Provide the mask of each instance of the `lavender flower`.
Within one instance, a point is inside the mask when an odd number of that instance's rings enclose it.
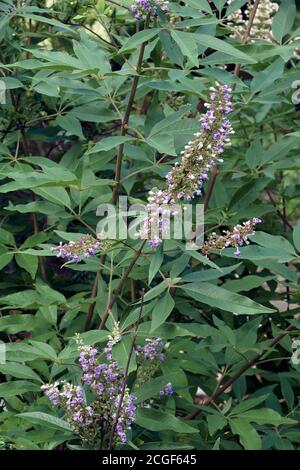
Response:
[[[223,235],[217,235],[214,231],[203,245],[202,250],[203,254],[208,255],[212,249],[222,250],[228,247],[235,247],[235,256],[240,256],[240,247],[246,244],[249,244],[248,237],[255,234],[255,225],[262,223],[261,219],[257,218],[253,218],[245,222],[241,225],[237,225],[230,231],[225,230]]]
[[[56,252],[58,257],[72,261],[77,263],[80,262],[83,257],[87,258],[92,256],[96,253],[99,248],[103,246],[100,241],[96,240],[90,235],[86,235],[75,242],[71,240],[69,243],[63,244],[60,241],[60,245],[51,249],[51,251]]]
[[[161,351],[162,351],[164,345],[162,339],[160,338],[146,338],[145,340],[145,344],[142,348],[142,346],[136,346],[136,352],[137,356],[141,356],[143,360],[148,360],[153,361],[158,359],[162,362],[165,358]]]
[[[161,397],[165,396],[169,396],[173,395],[174,391],[172,384],[169,382],[159,393]]]
[[[195,134],[195,138],[186,145],[183,154],[181,163],[176,163],[172,170],[167,175],[167,184],[168,182],[167,196],[171,204],[175,204],[179,200],[185,199],[190,202],[196,195],[201,196],[202,192],[203,183],[209,179],[209,171],[218,163],[223,163],[222,155],[226,146],[230,145],[230,140],[229,136],[234,133],[231,127],[230,121],[225,116],[232,112],[231,89],[229,86],[216,83],[216,88],[210,87],[210,103],[204,103],[207,110],[206,114],[200,118],[200,131]]]
[[[134,0],[133,4],[130,8],[131,13],[134,15],[135,19],[139,21],[140,20],[145,16],[148,14],[155,15],[157,14],[157,9],[160,8],[164,13],[168,13],[169,11],[169,2],[164,0]]]
[[[230,146],[230,135],[234,133],[230,122],[226,116],[232,112],[232,90],[229,86],[216,83],[216,87],[210,87],[210,103],[204,103],[207,110],[206,114],[200,118],[200,131],[195,134],[195,138],[185,146],[181,162],[176,162],[172,169],[166,176],[167,186],[165,190],[149,191],[147,210],[151,214],[145,218],[141,226],[140,234],[141,238],[149,239],[150,248],[157,248],[169,229],[169,214],[176,215],[171,207],[184,200],[191,202],[195,196],[201,196],[204,182],[208,180],[210,170],[218,163],[224,162],[222,157],[225,147]]]
[[[81,385],[74,385],[66,382],[43,385],[42,389],[53,405],[62,408],[68,421],[75,433],[79,434],[83,442],[92,442],[96,440],[108,440],[111,432],[113,422],[117,415],[121,396],[124,385],[124,373],[112,357],[112,347],[121,339],[117,323],[104,350],[106,362],[101,362],[98,350],[90,346],[86,346],[77,338],[79,353],[79,363],[82,370]],[[134,421],[136,408],[135,403],[136,398],[126,386],[116,429],[115,444],[119,442],[126,442],[126,432]],[[86,387],[90,389],[94,397],[93,401],[87,404],[84,390]]]
[[[166,359],[165,355],[163,352],[164,344],[161,338],[146,338],[143,346],[139,345],[135,347],[136,356],[138,365],[139,366],[137,376],[137,386],[139,386],[153,376],[159,367],[162,361]]]

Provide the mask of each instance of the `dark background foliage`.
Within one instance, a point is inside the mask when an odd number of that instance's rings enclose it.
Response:
[[[274,42],[259,40],[242,44],[231,36],[224,1],[188,0],[171,2],[171,18],[159,14],[144,33],[138,32],[137,23],[128,11],[131,1],[103,1],[16,2],[0,1],[1,82],[6,86],[6,104],[0,104],[1,209],[0,244],[0,339],[6,343],[6,363],[1,365],[0,397],[4,399],[0,420],[0,434],[2,448],[25,449],[53,449],[79,444],[57,418],[62,418],[40,392],[40,383],[62,378],[72,380],[76,376],[74,334],[81,333],[85,343],[103,345],[113,324],[110,316],[104,329],[98,328],[114,290],[118,288],[141,242],[117,243],[99,260],[97,256],[77,264],[65,265],[50,250],[54,245],[94,231],[99,220],[95,210],[100,203],[111,202],[115,179],[117,147],[124,141],[119,193],[128,196],[130,202],[145,202],[149,189],[165,186],[164,178],[186,143],[199,128],[198,120],[208,96],[208,88],[217,80],[234,86],[234,111],[231,120],[236,133],[215,182],[205,216],[206,232],[224,230],[252,217],[261,217],[264,221],[238,261],[230,248],[208,260],[197,252],[186,252],[183,245],[170,240],[154,253],[146,246],[123,283],[112,307],[113,316],[120,321],[124,340],[113,352],[122,367],[128,356],[133,325],[136,321],[141,290],[146,289],[145,304],[138,341],[154,334],[167,342],[167,361],[161,366],[164,378],[173,382],[175,395],[161,402],[155,400],[161,384],[153,379],[138,393],[139,402],[154,398],[152,408],[140,408],[127,447],[150,449],[168,448],[189,449],[299,449],[299,365],[291,360],[299,331],[299,300],[298,273],[300,245],[299,204],[299,106],[292,103],[293,83],[299,79],[299,18],[292,0],[283,1],[279,21],[273,21]],[[120,127],[136,75],[139,81],[124,140],[120,135]],[[142,64],[135,70],[142,42],[146,44]],[[135,361],[129,379],[134,382]],[[237,64],[242,68],[239,74],[233,74]]]

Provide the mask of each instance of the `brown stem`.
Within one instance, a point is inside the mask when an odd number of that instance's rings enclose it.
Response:
[[[267,192],[266,190],[267,194],[272,204],[276,210],[276,212],[281,219],[284,224],[285,228],[286,226],[288,227],[292,230],[293,230],[293,226],[290,223],[286,218],[284,214],[277,208],[276,202],[271,193],[268,189]]]
[[[21,138],[24,153],[28,158],[30,155],[30,147],[25,131],[25,125],[19,117],[17,120],[17,122],[20,128]],[[44,257],[38,257],[39,265],[42,278],[45,281],[47,281],[47,277],[46,273]],[[39,229],[36,214],[32,213],[31,215],[33,223],[34,236],[39,233]],[[18,101],[15,96],[11,89],[10,93],[13,106],[18,113]],[[35,195],[33,192],[33,200],[35,199]]]
[[[125,136],[136,93],[140,76],[135,74],[133,81],[127,105],[121,126],[120,136]],[[121,178],[121,170],[123,155],[124,148],[124,144],[119,144],[115,172],[115,184],[112,197],[112,204],[116,204],[119,191],[120,182]],[[137,61],[136,70],[139,75],[142,64],[146,45],[145,41],[140,48],[139,56]],[[143,29],[148,29],[150,18],[148,14],[145,23],[145,28]]]
[[[126,389],[127,379],[129,372],[130,363],[136,341],[137,336],[138,332],[138,328],[142,315],[144,303],[144,289],[142,292],[141,303],[138,320],[136,324],[135,329],[127,362],[120,396],[120,399],[117,410],[116,415],[112,429],[111,435],[110,437],[108,450],[111,450],[113,445],[113,441],[120,414],[125,393]]]
[[[242,44],[246,44],[250,36],[251,31],[255,17],[260,1],[261,0],[255,0],[255,2],[249,18],[249,22],[248,23],[247,28],[243,37],[241,41]],[[234,73],[238,78],[240,75],[241,68],[240,64],[236,64],[234,71]]]
[[[84,331],[88,331],[93,318],[94,311],[96,303],[96,301],[93,301],[89,306],[87,314],[85,321],[84,327]],[[97,296],[97,291],[99,276],[100,275],[99,270],[96,275],[94,283],[91,294],[91,297],[94,298]]]
[[[46,281],[47,281],[47,277],[45,265],[45,261],[44,257],[40,256],[39,255],[38,259],[41,275],[43,280]],[[33,213],[31,214],[33,223],[34,235],[36,235],[39,233],[39,229],[36,215],[37,214]]]
[[[225,390],[229,387],[250,368],[254,366],[261,358],[264,355],[265,351],[257,354],[248,362],[243,366],[231,377],[222,385],[216,390],[216,392],[205,401],[205,405],[209,405],[222,395]],[[283,339],[288,332],[294,328],[293,325],[289,325],[284,332],[273,339],[269,344],[268,348],[272,348]],[[188,415],[183,418],[186,420],[190,420],[195,418],[201,413],[202,409],[197,409]]]
[[[217,167],[213,167],[211,174],[211,176],[207,192],[206,192],[204,200],[204,210],[206,211],[208,207],[209,203],[213,190],[216,180],[219,171]]]
[[[125,136],[137,89],[140,76],[136,75],[134,77],[128,101],[127,105],[121,125],[120,135]],[[116,204],[118,196],[120,184],[121,176],[121,169],[123,157],[124,144],[119,144],[116,164],[115,171],[115,185],[113,190],[112,199],[112,204]],[[136,70],[139,75],[142,64],[146,45],[146,41],[140,46],[140,50],[137,62]],[[85,332],[89,329],[95,307],[96,302],[93,302],[90,306],[88,311],[86,320],[85,325]],[[149,26],[150,18],[149,14],[146,19],[144,29],[147,29]],[[93,289],[92,293],[92,297],[96,297],[97,293],[97,285],[95,290]],[[100,261],[102,266],[104,264],[106,256],[104,255]],[[104,322],[105,323],[101,322],[100,328],[103,328],[105,324],[107,317]],[[101,269],[98,270],[97,276],[101,274]],[[138,257],[135,256],[135,262],[137,261]],[[129,272],[130,272],[133,266],[132,266]],[[110,313],[104,313],[107,315]],[[113,303],[114,304],[116,298]]]
[[[120,283],[119,283],[110,300],[103,315],[103,317],[99,327],[99,329],[104,329],[105,325],[113,306],[118,298],[119,294],[120,294],[125,283],[128,278],[129,275],[135,264],[141,255],[146,242],[146,240],[144,240],[141,245],[139,249],[133,258],[128,267],[125,271],[121,278]]]

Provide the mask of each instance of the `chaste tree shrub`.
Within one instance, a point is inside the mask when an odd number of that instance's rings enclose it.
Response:
[[[300,294],[298,284],[300,248],[299,109],[300,65],[299,1],[290,0],[80,0],[1,0],[0,5],[0,135],[1,179],[0,278],[0,445],[2,449],[29,450],[102,449],[299,450]],[[191,218],[191,230],[178,237],[168,236],[183,219]],[[204,219],[197,235],[196,213]],[[119,232],[130,225],[130,231],[123,237]],[[136,218],[141,204],[146,212]]]

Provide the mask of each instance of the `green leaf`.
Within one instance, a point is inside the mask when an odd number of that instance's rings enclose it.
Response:
[[[136,404],[141,403],[154,397],[158,397],[160,392],[164,387],[168,383],[175,379],[176,374],[171,374],[169,375],[165,375],[148,380],[144,383],[134,392],[137,398]]]
[[[227,422],[226,418],[220,414],[216,414],[212,415],[208,415],[206,419],[207,419],[209,433],[211,437],[212,436],[214,435],[216,431],[221,430],[226,426]]]
[[[47,322],[51,325],[56,325],[57,321],[57,309],[58,309],[57,305],[51,305],[47,306],[44,306],[39,308],[39,311],[45,320]]]
[[[31,275],[32,279],[34,279],[36,275],[38,268],[38,257],[23,253],[16,253],[15,258],[16,261],[19,266],[27,271]]]
[[[0,384],[0,398],[8,398],[23,394],[29,392],[40,391],[40,386],[34,383],[28,381],[16,380]]]
[[[272,26],[272,32],[274,37],[278,42],[282,43],[284,36],[290,32],[293,26],[295,20],[296,14],[296,6],[294,0],[283,0],[280,5],[279,9],[275,15],[273,19]]]
[[[56,119],[57,126],[58,125],[68,132],[68,134],[77,136],[81,139],[84,140],[85,138],[83,134],[81,125],[79,119],[69,114],[68,115],[60,116],[59,115]]]
[[[70,198],[67,192],[64,188],[60,187],[54,187],[56,186],[51,187],[49,186],[47,187],[39,188],[35,188],[34,191],[36,194],[49,201],[62,206],[69,208],[71,207],[71,203]]]
[[[236,415],[240,418],[245,419],[250,422],[254,422],[262,425],[267,424],[276,425],[274,426],[283,425],[295,424],[298,422],[294,419],[283,417],[279,413],[272,409],[266,408],[260,408],[260,409],[245,411],[240,415]]]
[[[179,47],[183,55],[188,58],[191,66],[198,67],[199,63],[198,56],[198,48],[197,43],[195,39],[195,34],[174,30],[170,33],[172,37]]]
[[[246,292],[251,290],[262,286],[262,284],[271,280],[275,279],[275,276],[268,276],[248,275],[250,276],[245,276],[242,278],[229,281],[224,284],[223,283],[223,287],[231,291],[232,292],[239,292],[244,291]]]
[[[22,413],[17,415],[18,417],[26,420],[34,424],[37,424],[47,428],[56,429],[61,431],[65,431],[72,432],[71,426],[65,421],[52,415],[42,412],[28,412]]]
[[[290,381],[281,375],[280,376],[280,384],[282,393],[288,407],[291,409],[293,408],[295,399],[295,395],[291,384]]]
[[[117,149],[119,145],[133,140],[133,137],[125,136],[114,136],[106,138],[105,138],[96,143],[95,146],[86,152],[86,155],[104,151],[108,151],[112,149]]]
[[[30,379],[35,380],[39,382],[43,382],[37,373],[36,373],[29,367],[25,365],[14,362],[9,362],[5,364],[0,364],[0,372],[4,374],[10,375],[17,378],[26,379]]]
[[[195,428],[188,424],[184,421],[176,417],[161,410],[142,408],[138,408],[137,412],[136,423],[140,426],[145,428],[151,431],[161,431],[165,430],[170,431],[170,430],[176,433],[181,433],[185,434],[198,433],[198,429]]]
[[[293,233],[293,241],[296,248],[299,253],[300,251],[300,220],[297,225],[295,227]]]
[[[10,253],[0,254],[0,269],[2,269],[10,263],[14,256],[14,254]]]
[[[15,244],[15,240],[13,234],[6,230],[1,227],[0,228],[0,243],[2,243],[9,246],[14,246]]]
[[[253,59],[248,55],[242,52],[238,49],[232,46],[228,43],[224,41],[209,35],[204,34],[192,33],[188,33],[193,35],[195,40],[199,42],[199,44],[204,46],[227,54],[233,57],[238,60],[242,60],[248,63],[253,64],[257,61]]]
[[[159,247],[156,251],[154,255],[151,256],[150,266],[149,267],[149,272],[148,283],[150,286],[150,284],[157,273],[163,261],[164,255],[161,247]]]
[[[134,49],[141,44],[148,41],[153,38],[157,36],[160,32],[162,28],[154,28],[150,29],[147,29],[136,33],[128,39],[119,51],[119,55],[125,52],[127,52]]]
[[[26,12],[26,14],[16,13],[19,15],[25,17],[23,18],[31,19],[35,21],[45,23],[56,27],[60,30],[62,30],[75,34],[74,29],[67,25],[57,20],[39,15],[35,14],[30,14]]]
[[[168,287],[168,280],[165,280],[151,289],[145,294],[144,299],[145,302],[151,300],[155,298],[160,294],[165,291]]]
[[[288,254],[295,255],[295,252],[293,247],[291,243],[285,238],[281,236],[276,235],[278,236],[273,235],[263,232],[260,231],[255,233],[255,235],[251,236],[251,240],[255,241],[258,244],[267,248],[278,250],[279,253],[285,252]]]
[[[209,283],[194,283],[182,286],[179,286],[185,293],[194,299],[202,303],[207,304],[213,307],[217,307],[225,311],[233,312],[237,314],[243,314],[247,315],[263,313],[271,313],[275,310],[263,306],[255,302],[248,298],[235,293],[230,292],[223,288]]]
[[[256,398],[248,399],[242,401],[236,406],[235,407],[230,414],[231,417],[231,415],[233,416],[239,413],[242,413],[260,404],[265,401],[268,397],[268,395],[263,395]]]
[[[34,347],[37,352],[38,350],[41,355],[41,357],[54,361],[56,361],[57,357],[57,355],[54,349],[49,344],[43,343],[39,341],[31,340],[30,342]]]
[[[15,334],[24,331],[30,332],[34,330],[36,326],[37,319],[31,314],[21,314],[9,315],[0,317],[0,331],[5,332],[9,334]]]
[[[129,356],[132,346],[132,341],[131,337],[127,336],[123,337],[121,341],[114,346],[113,349],[112,353],[113,357],[117,362],[120,368],[124,371],[125,371],[128,362]],[[136,361],[135,353],[134,350],[131,356],[129,368],[129,373],[135,370],[137,366]]]
[[[154,332],[160,325],[164,323],[166,319],[167,319],[174,308],[175,307],[175,303],[170,293],[167,291],[162,298],[156,305],[154,308],[152,313],[151,332]]]
[[[230,424],[232,432],[239,435],[241,444],[242,444],[245,450],[261,450],[261,439],[259,435],[253,426],[245,419],[235,419],[230,421]]]

